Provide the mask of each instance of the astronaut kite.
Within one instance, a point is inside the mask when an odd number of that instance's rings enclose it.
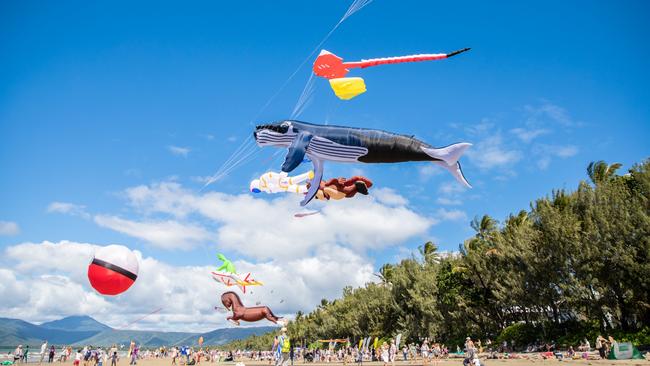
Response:
[[[264,174],[250,183],[250,191],[254,193],[261,193],[259,192],[272,193],[289,192],[293,193],[306,194],[310,187],[309,181],[314,178],[314,172],[310,170],[311,171],[294,176],[290,176],[285,172],[276,173],[271,171]],[[362,176],[355,176],[350,178],[339,177],[320,182],[315,198],[319,200],[340,200],[344,198],[352,198],[358,193],[364,195],[368,195],[368,190],[373,184],[371,180]]]

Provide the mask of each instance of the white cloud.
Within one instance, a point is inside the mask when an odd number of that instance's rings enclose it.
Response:
[[[436,199],[436,203],[443,205],[461,205],[462,203],[462,201],[458,199],[453,199],[445,197],[440,197]]]
[[[464,211],[456,209],[450,210],[443,208],[441,208],[435,211],[435,217],[442,221],[458,221],[467,220],[467,215]]]
[[[181,147],[170,145],[171,146],[167,146],[167,149],[174,155],[178,156],[187,157],[190,151],[190,149],[186,147]]]
[[[529,105],[524,106],[524,111],[526,115],[526,124],[530,126],[535,125],[548,125],[549,122],[555,123],[567,127],[579,125],[579,123],[573,120],[567,111],[563,108],[547,101],[543,101],[542,104],[537,106]]]
[[[557,146],[553,149],[555,152],[555,156],[556,156],[564,158],[575,156],[578,152],[579,150],[576,146],[570,145],[566,146]]]
[[[53,202],[48,205],[47,210],[48,213],[59,213],[66,214],[74,216],[79,216],[87,219],[91,217],[85,210],[85,206],[71,203],[63,202]]]
[[[128,329],[147,329],[183,331],[204,331],[227,326],[226,315],[213,310],[214,305],[221,306],[219,296],[226,288],[212,280],[209,273],[213,268],[202,266],[173,266],[150,257],[144,257],[136,250],[140,265],[138,279],[130,289],[119,296],[111,297],[98,295],[90,286],[86,277],[86,271],[96,245],[66,241],[55,243],[46,241],[39,243],[25,243],[7,247],[2,255],[0,274],[0,314],[35,322],[47,321],[69,315],[88,315],[117,328],[122,328],[133,321],[158,309],[162,310],[128,327]],[[314,308],[323,297],[338,297],[342,288],[347,285],[360,286],[372,280],[373,269],[367,258],[349,249],[334,246],[320,249],[314,257],[298,258],[286,258],[254,264],[242,261],[234,262],[240,272],[252,271],[256,278],[264,282],[265,286],[249,288],[249,293],[243,299],[245,305],[254,306],[258,301],[270,307],[277,314],[289,317],[298,310],[308,311]],[[272,325],[264,321],[254,325]]]
[[[548,134],[550,131],[546,129],[536,128],[526,129],[528,128],[515,128],[509,131],[517,136],[520,140],[526,143],[530,143],[534,139],[545,134]]]
[[[379,188],[372,190],[372,195],[380,202],[388,205],[395,206],[403,206],[408,204],[408,200],[399,194],[394,190],[390,188]]]
[[[522,158],[522,154],[519,150],[506,147],[504,144],[500,133],[496,132],[495,134],[488,136],[482,140],[477,142],[472,149],[468,150],[467,155],[472,163],[482,170],[486,170],[503,167],[510,167]]]
[[[579,147],[572,145],[554,145],[536,144],[532,150],[533,154],[538,157],[537,161],[537,165],[542,171],[548,168],[551,162],[553,157],[564,159],[574,156],[579,152]]]
[[[374,190],[373,196],[379,191],[377,200],[359,195],[353,200],[330,201],[325,204],[314,202],[312,208],[321,207],[320,214],[301,218],[293,217],[299,210],[298,202],[302,198],[297,195],[278,195],[276,199],[268,200],[247,195],[230,195],[218,192],[198,194],[183,188],[180,184],[173,182],[165,182],[148,186],[139,186],[125,190],[125,196],[132,207],[147,215],[169,215],[181,221],[195,215],[217,226],[215,240],[224,248],[261,259],[271,258],[274,254],[267,248],[273,248],[277,252],[290,252],[297,256],[306,255],[317,248],[338,245],[357,249],[386,247],[392,245],[398,245],[411,238],[424,235],[433,222],[405,207],[406,199],[389,190]],[[179,233],[198,232],[190,238],[196,242],[207,239],[208,235],[197,227],[188,231],[176,221],[146,230],[129,221],[117,219],[114,225],[102,219],[101,225],[111,227],[121,232],[147,240],[153,240],[148,234],[145,238],[144,232],[160,236],[160,231],[175,225],[179,228]],[[175,242],[183,238],[176,237],[172,240],[156,238],[159,243]]]
[[[197,225],[177,222],[172,220],[160,221],[133,221],[110,215],[96,215],[94,218],[95,223],[103,227],[146,241],[155,246],[165,249],[189,249],[209,239],[212,235],[204,228]]]
[[[425,236],[429,228],[441,219],[454,219],[455,213],[444,211],[441,218],[422,216],[406,207],[408,201],[396,192],[385,188],[371,190],[371,196],[359,196],[354,199],[312,204],[319,214],[296,219],[293,214],[300,212],[299,195],[286,195],[254,197],[250,195],[232,195],[218,192],[200,193],[186,189],[179,182],[168,181],[163,183],[133,187],[121,192],[129,207],[118,214],[102,214],[92,216],[96,224],[141,240],[164,249],[190,249],[209,241],[231,256],[239,272],[250,272],[266,285],[251,288],[243,299],[246,305],[253,306],[258,302],[270,306],[276,314],[291,317],[297,310],[310,311],[324,298],[339,297],[344,286],[360,286],[373,280],[373,259],[365,251],[405,245],[407,241]],[[114,297],[100,296],[90,287],[86,277],[87,266],[96,247],[92,244],[64,241],[56,243],[24,243],[6,247],[0,255],[0,298],[11,300],[0,302],[0,314],[36,322],[49,320],[75,314],[89,315],[114,327],[121,327],[159,308],[164,309],[132,325],[129,329],[144,329],[202,331],[227,326],[225,314],[214,311],[213,306],[220,305],[219,294],[227,289],[211,279],[210,272],[215,267],[171,265],[135,252],[140,262],[139,276],[134,286],[122,295]],[[77,205],[60,203],[52,205],[52,212],[76,213]]]
[[[431,177],[443,174],[443,169],[440,169],[440,167],[433,164],[425,164],[418,166],[418,174],[421,181],[425,182],[429,181]]]
[[[7,236],[12,236],[16,235],[20,233],[20,229],[18,224],[14,222],[10,221],[0,221],[0,235]]]
[[[438,189],[439,193],[443,194],[444,195],[453,195],[461,193],[466,191],[468,189],[467,188],[461,185],[456,182],[445,182],[440,185]]]

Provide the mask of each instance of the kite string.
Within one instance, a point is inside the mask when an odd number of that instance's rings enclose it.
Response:
[[[246,151],[251,148],[252,136],[248,135],[244,140],[230,157],[225,161],[217,172],[218,173],[224,169],[229,166],[230,163]]]
[[[267,101],[254,117],[250,123],[258,118],[260,114],[264,112],[272,102],[284,89],[295,76],[298,72],[312,57],[329,38],[344,21],[355,13],[373,1],[374,0],[354,0],[353,2],[342,17],[337,23],[301,62],[280,87]]]
[[[226,160],[209,179],[208,183],[206,185],[211,183],[211,181],[214,177],[219,175],[222,170],[229,165],[231,161],[237,157],[241,152],[247,148],[248,140],[249,139],[245,139]]]
[[[257,149],[252,150],[245,155],[240,158],[236,161],[218,177],[216,178],[218,179],[222,178],[222,177],[227,175],[232,171],[238,167],[242,165],[246,164],[255,159],[257,156],[261,151],[261,149]]]
[[[161,307],[133,321],[132,321],[121,327],[123,329],[127,328],[132,325],[142,320],[147,317],[156,313],[160,312],[163,308]]]
[[[266,110],[275,98],[279,95],[305,64],[329,38],[340,25],[348,18],[374,0],[354,0],[346,12],[337,23],[302,61],[283,83],[275,93],[270,97],[249,122],[249,126]],[[243,159],[238,159],[242,156],[246,156],[249,148],[247,144],[250,140],[252,136],[248,137],[229,158],[219,168],[206,182],[199,192],[203,191],[207,186],[213,183],[231,171],[237,166],[242,164]],[[294,109],[293,115],[297,116],[304,111],[305,105],[313,91],[313,74],[312,73]],[[305,94],[309,95],[305,99]]]
[[[201,189],[200,192],[204,189],[209,185],[213,183],[219,179],[224,175],[223,173],[235,164],[241,156],[248,155],[248,153],[256,149],[255,143],[252,142],[252,136],[248,136],[230,156],[217,170],[213,175],[209,177],[207,181]]]
[[[297,118],[304,110],[312,99],[313,94],[315,89],[315,81],[314,74],[315,73],[311,72],[309,78],[306,83],[303,89],[301,94],[298,99],[291,115],[291,119]]]

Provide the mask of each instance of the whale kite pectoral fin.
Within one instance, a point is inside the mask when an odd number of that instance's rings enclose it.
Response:
[[[324,163],[320,160],[312,157],[312,162],[314,166],[314,175],[310,182],[310,187],[304,198],[300,203],[301,207],[307,205],[314,197],[318,191],[320,187],[320,183],[322,179],[323,173],[323,167]]]
[[[435,159],[444,161],[448,166],[452,166],[457,163],[457,162],[466,149],[473,145],[470,143],[457,143],[441,148],[436,148],[420,147],[426,154]]]
[[[442,167],[449,171],[456,179],[460,183],[468,188],[472,188],[472,187],[467,180],[464,175],[462,171],[461,166],[459,162],[454,163],[456,164],[448,165],[446,164],[442,161],[433,161],[433,163]]]
[[[300,132],[295,138],[289,147],[285,160],[282,166],[282,172],[290,172],[296,168],[302,162],[304,157],[306,153],[306,149],[312,139],[313,135],[305,132]]]

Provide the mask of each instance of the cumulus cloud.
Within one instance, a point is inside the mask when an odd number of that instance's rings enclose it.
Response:
[[[107,215],[95,215],[94,222],[100,226],[146,241],[155,246],[165,249],[190,249],[196,245],[209,239],[211,235],[206,229],[198,225],[186,223],[182,223],[172,220],[150,221],[135,221],[121,218],[117,216]]]
[[[372,195],[380,202],[388,205],[395,206],[402,206],[408,204],[408,200],[399,194],[394,190],[390,188],[377,188],[372,191]]]
[[[56,202],[56,201],[49,204],[47,208],[47,213],[59,213],[82,217],[87,219],[91,216],[85,210],[85,206],[66,202]]]
[[[454,212],[441,212],[439,218],[422,216],[406,206],[409,202],[397,192],[386,188],[372,190],[370,196],[359,196],[355,199],[312,204],[319,214],[296,219],[300,197],[293,195],[280,195],[270,200],[249,195],[234,195],[218,192],[200,193],[184,188],[179,182],[168,181],[128,188],[120,194],[128,206],[117,214],[107,213],[92,215],[93,221],[100,226],[140,240],[151,246],[168,250],[185,249],[191,250],[208,242],[217,244],[218,249],[230,253],[238,272],[250,272],[266,285],[251,288],[244,300],[249,307],[258,302],[270,306],[276,314],[291,317],[297,310],[310,311],[324,298],[339,297],[344,286],[361,286],[373,279],[374,260],[366,252],[393,246],[398,247],[417,237],[425,240],[428,229],[441,219],[454,219]],[[211,279],[210,272],[214,267],[169,264],[135,251],[140,263],[140,271],[136,283],[124,294],[114,297],[100,296],[91,288],[86,277],[87,267],[98,245],[67,241],[24,243],[5,247],[0,254],[0,298],[9,299],[0,303],[0,314],[37,322],[78,314],[91,316],[118,329],[159,308],[163,309],[128,328],[186,331],[205,331],[226,326],[225,314],[213,310],[220,302],[218,296],[225,288]],[[47,211],[69,214],[87,214],[83,206],[62,202],[52,202]]]
[[[0,273],[0,311],[3,315],[38,322],[55,319],[69,315],[88,315],[117,328],[122,328],[134,320],[162,307],[160,312],[129,326],[128,329],[148,329],[184,331],[206,331],[228,325],[223,314],[215,311],[213,307],[220,304],[217,294],[221,288],[210,277],[209,272],[214,268],[198,266],[173,266],[135,251],[140,263],[139,278],[128,291],[117,297],[105,297],[97,294],[89,285],[85,272],[97,245],[67,241],[23,243],[5,248],[2,258]],[[288,259],[284,261],[268,261],[254,264],[243,261],[234,261],[241,272],[253,271],[257,278],[264,279],[265,286],[252,288],[244,300],[246,304],[254,305],[258,300],[270,306],[276,314],[289,317],[298,310],[309,311],[317,305],[322,297],[337,297],[345,285],[360,286],[372,280],[372,265],[363,257],[349,249],[335,246],[321,249],[314,257]]]
[[[167,145],[168,152],[169,151],[174,155],[183,157],[187,157],[190,151],[191,150],[187,147],[182,147],[170,145],[168,147]]]
[[[0,221],[0,235],[7,236],[11,236],[16,235],[20,233],[20,229],[18,224],[16,222],[8,221]]]
[[[130,206],[146,215],[168,215],[178,220],[187,220],[191,217],[198,217],[209,222],[216,227],[214,237],[209,236],[206,230],[184,230],[177,221],[171,221],[171,226],[175,225],[183,232],[195,232],[191,239],[196,242],[210,238],[218,242],[220,247],[261,259],[269,258],[273,254],[265,248],[274,248],[280,252],[290,251],[294,255],[306,255],[323,246],[340,245],[357,249],[380,248],[392,245],[398,245],[411,238],[424,235],[433,222],[406,207],[407,200],[391,190],[378,190],[378,195],[368,196],[358,196],[353,200],[332,201],[320,206],[315,202],[313,208],[321,207],[319,214],[301,218],[293,217],[298,211],[299,196],[286,195],[270,200],[244,195],[232,195],[216,192],[201,194],[185,189],[177,182],[163,182],[148,186],[144,185],[127,189],[124,194]],[[151,240],[157,235],[156,242],[160,244],[175,242],[183,238],[163,239],[161,232],[164,228],[144,230],[133,222],[117,218],[102,217],[99,224],[142,239]],[[146,238],[142,232],[149,233]]]

